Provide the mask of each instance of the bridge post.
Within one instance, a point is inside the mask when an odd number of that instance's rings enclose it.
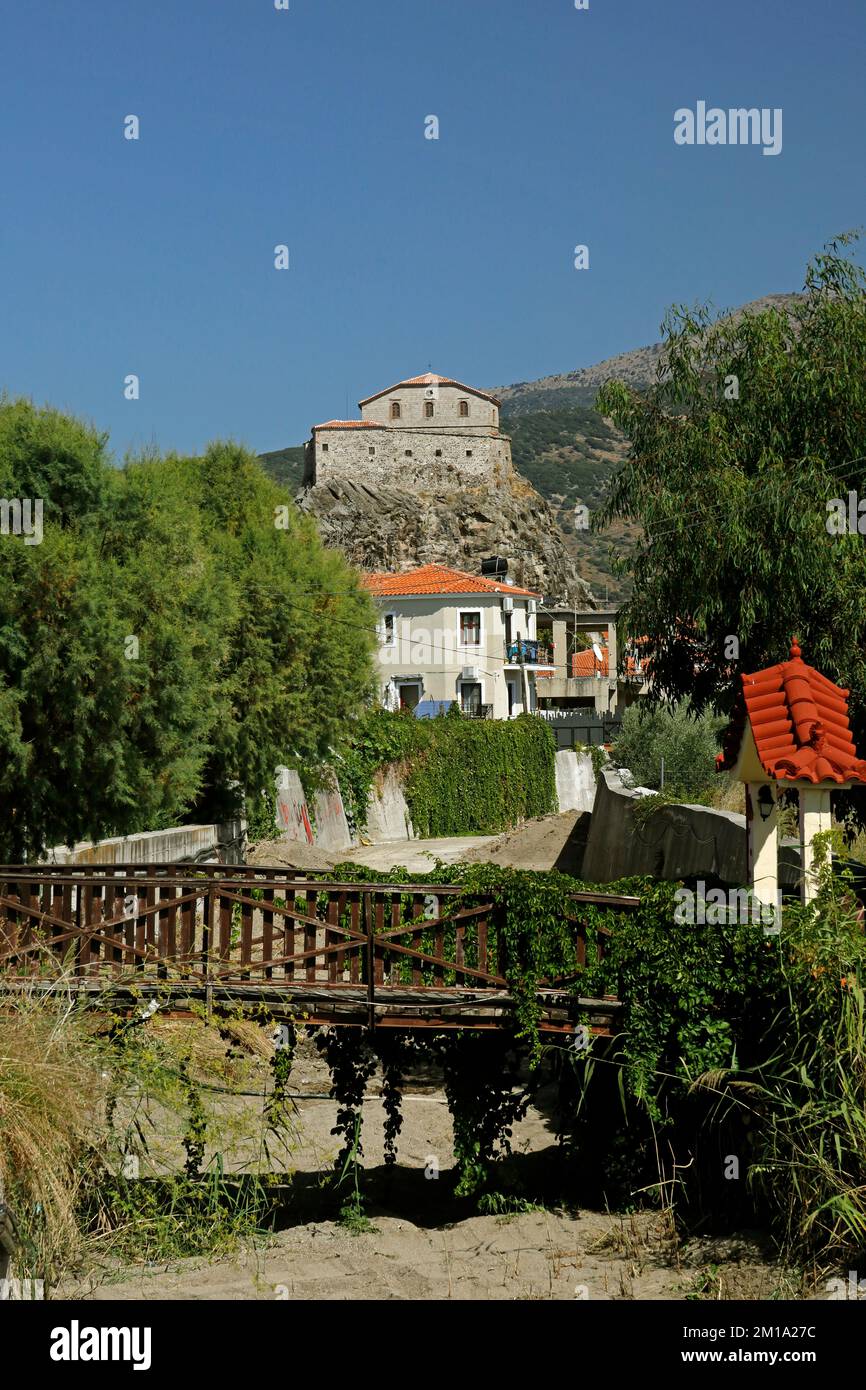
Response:
[[[375,1027],[375,926],[372,897],[372,893],[368,890],[364,894],[364,919],[365,923],[367,970],[368,1027],[372,1033]]]

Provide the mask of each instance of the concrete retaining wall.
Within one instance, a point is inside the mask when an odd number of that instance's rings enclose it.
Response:
[[[348,849],[358,843],[350,831],[338,783],[335,777],[332,790],[317,793],[309,809],[298,773],[282,767],[277,773],[276,790],[276,821],[278,830],[286,840],[313,845],[332,852]],[[374,844],[415,838],[405,794],[398,774],[392,766],[377,776],[368,799],[367,820],[363,832],[363,842]],[[555,754],[555,767],[558,811],[592,811],[595,799],[595,778],[590,754],[564,748]]]
[[[283,767],[277,769],[276,784],[276,825],[282,837],[289,842],[313,845],[329,851],[340,851],[350,848],[355,843],[350,832],[338,783],[335,778],[330,789],[323,789],[315,793],[310,809],[299,775],[296,771]]]
[[[558,809],[560,813],[567,811],[592,812],[594,806],[596,793],[596,782],[591,755],[587,752],[578,752],[573,749],[561,749],[555,753],[555,772]]]
[[[384,774],[377,777],[368,800],[368,812],[364,838],[372,843],[414,838],[414,833],[404,792],[398,776],[393,768],[389,767]]]
[[[340,789],[335,779],[332,789],[316,792],[313,801],[313,828],[314,844],[326,850],[340,851],[351,848],[355,842],[350,832]]]
[[[232,841],[236,841],[227,855],[227,862],[241,862],[245,821],[237,821],[221,824],[190,825],[91,842],[80,842],[72,847],[58,846],[48,850],[42,862],[64,864],[133,864],[172,863],[193,859],[220,844],[227,845]],[[215,851],[211,857],[216,861]]]
[[[295,843],[313,844],[314,840],[312,826],[301,781],[298,772],[281,766],[277,769],[276,782],[276,825],[285,840]]]
[[[651,792],[625,787],[617,769],[605,769],[600,777],[581,874],[590,882],[604,883],[635,874],[670,880],[691,879],[716,880],[727,886],[741,886],[747,883],[746,816],[695,805],[663,805],[644,823],[635,824],[635,804]],[[790,842],[784,842],[779,855],[780,886],[787,892],[795,892],[799,871],[798,856]]]

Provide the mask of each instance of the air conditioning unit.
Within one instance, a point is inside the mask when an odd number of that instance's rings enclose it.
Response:
[[[514,600],[512,596],[506,595],[502,600],[502,611],[506,613],[512,613],[514,609]]]
[[[529,599],[527,602],[527,614],[535,614],[537,610],[537,601],[534,599]]]
[[[474,681],[478,679],[479,672],[477,666],[465,666],[461,672],[461,679],[467,681]]]

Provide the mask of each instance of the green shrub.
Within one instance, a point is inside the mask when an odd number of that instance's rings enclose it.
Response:
[[[718,750],[718,733],[726,722],[709,711],[696,716],[686,699],[676,706],[660,705],[651,709],[638,703],[631,706],[625,712],[620,733],[613,746],[611,756],[616,765],[628,769],[637,784],[654,790],[661,788],[662,760],[664,764],[664,789],[671,797],[702,799],[718,784],[714,761]]]

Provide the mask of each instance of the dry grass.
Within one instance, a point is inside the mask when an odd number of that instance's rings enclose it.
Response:
[[[99,1121],[104,1085],[96,1040],[81,1016],[61,994],[48,997],[27,994],[4,1001],[0,1014],[0,1183],[26,1242],[22,1263],[37,1265],[33,1273],[51,1279],[77,1250],[81,1241],[76,1212],[80,1185],[85,1179]]]

